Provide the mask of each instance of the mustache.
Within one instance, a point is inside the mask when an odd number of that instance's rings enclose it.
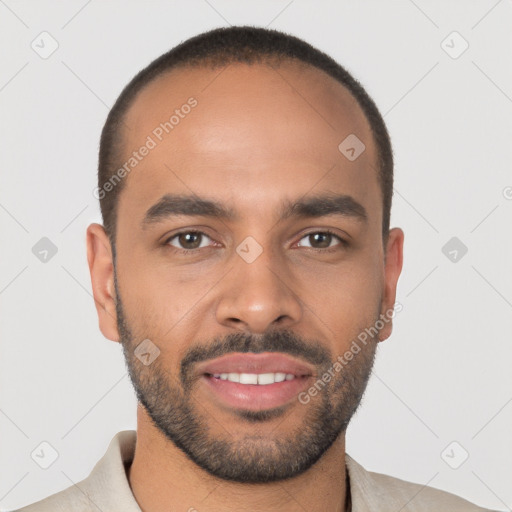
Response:
[[[317,342],[307,342],[289,330],[269,331],[260,336],[248,333],[232,333],[223,338],[215,338],[213,342],[204,345],[200,344],[194,346],[188,350],[181,363],[180,372],[181,379],[184,384],[190,382],[190,377],[195,364],[217,358],[234,352],[243,353],[252,353],[275,352],[283,353],[300,358],[316,366],[329,366],[332,361],[331,352]]]

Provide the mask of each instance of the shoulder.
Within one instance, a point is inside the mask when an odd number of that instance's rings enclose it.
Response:
[[[95,509],[94,503],[80,489],[81,481],[80,483],[63,490],[44,499],[12,512],[88,512]]]
[[[437,512],[441,511],[460,512],[489,512],[488,510],[480,507],[454,494],[424,485],[414,483],[383,474],[367,471],[347,454],[346,466],[349,473],[351,493],[355,512],[367,510],[400,510],[404,512]]]
[[[106,452],[93,468],[88,477],[55,494],[12,512],[87,512],[100,510],[104,512],[115,510],[122,510],[126,512],[141,512],[132,493],[127,477],[125,465],[131,463],[134,455],[136,440],[136,431],[120,431],[113,437]]]

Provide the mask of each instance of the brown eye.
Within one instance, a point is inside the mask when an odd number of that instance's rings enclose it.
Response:
[[[184,249],[191,250],[201,248],[206,246],[201,244],[204,240],[204,238],[209,239],[209,237],[203,233],[196,231],[191,231],[187,232],[183,232],[179,233],[168,239],[167,243],[170,245],[179,249]],[[180,245],[177,245],[172,242],[176,242]]]
[[[325,233],[314,233],[316,234],[309,235],[309,240],[311,245],[316,248],[325,248],[329,247],[332,239],[332,235]]]
[[[313,248],[314,249],[325,249],[329,248],[333,246],[332,242],[337,240],[338,244],[333,245],[345,245],[345,241],[338,236],[333,233],[326,231],[322,231],[318,232],[311,233],[303,237],[301,240],[307,240],[307,243],[303,244],[301,242],[300,246]]]

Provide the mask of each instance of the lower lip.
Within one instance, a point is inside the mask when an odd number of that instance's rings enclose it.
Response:
[[[234,408],[243,409],[251,411],[260,411],[274,408],[282,406],[286,404],[297,397],[300,392],[307,388],[309,381],[309,377],[299,377],[281,382],[272,384],[264,385],[242,384],[204,375],[203,380],[214,395],[224,404]]]

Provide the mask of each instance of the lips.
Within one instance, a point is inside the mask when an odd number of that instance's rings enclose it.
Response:
[[[231,354],[197,365],[197,373],[209,393],[222,405],[237,409],[243,409],[253,411],[267,410],[285,405],[295,399],[300,392],[308,386],[310,380],[314,373],[313,367],[299,360],[284,354],[266,352],[261,354],[245,353]]]
[[[293,375],[297,377],[311,376],[315,370],[311,366],[285,354],[265,352],[260,354],[246,353],[236,353],[225,356],[203,363],[197,365],[197,372],[200,374],[217,375],[234,373],[243,374],[256,374],[281,373]]]

